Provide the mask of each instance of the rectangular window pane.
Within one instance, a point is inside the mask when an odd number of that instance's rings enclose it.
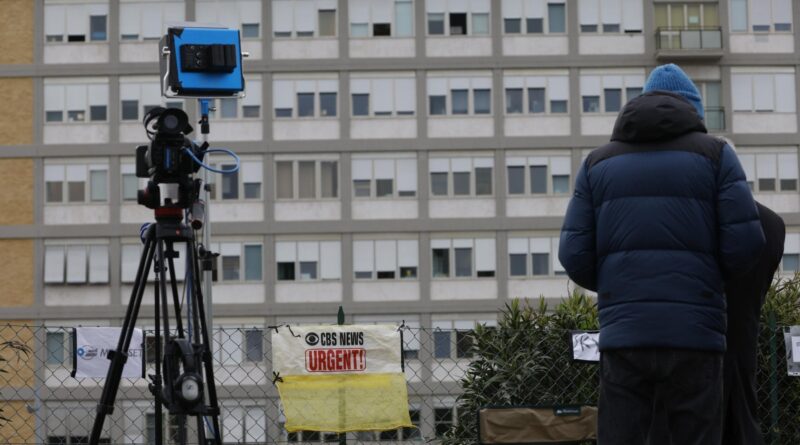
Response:
[[[785,272],[795,272],[800,270],[800,255],[796,254],[784,254],[782,258],[783,270]]]
[[[605,112],[619,112],[621,108],[621,89],[604,89],[605,107]]]
[[[630,87],[626,88],[626,100],[629,101],[637,97],[642,94],[642,88],[640,87]]]
[[[234,281],[238,281],[240,278],[240,256],[222,256],[223,280],[227,281],[231,280]]]
[[[440,438],[444,436],[444,434],[448,432],[452,426],[453,417],[453,413],[451,408],[434,408],[435,422],[435,437]]]
[[[245,257],[245,280],[252,281],[262,281],[262,247],[259,245],[244,245]]]
[[[432,267],[432,274],[434,278],[441,277],[450,277],[449,264],[449,249],[432,249],[433,256]]]
[[[468,90],[451,90],[452,103],[452,107],[451,114],[468,114]]]
[[[549,275],[549,253],[533,253],[532,257],[533,275]]]
[[[595,24],[580,24],[580,29],[582,33],[596,33],[599,27]]]
[[[261,183],[244,183],[244,199],[260,199],[261,193]]]
[[[295,262],[278,262],[277,265],[277,279],[282,281],[284,280],[288,280],[290,281],[295,280]]]
[[[738,32],[743,32],[747,31],[747,23],[748,17],[747,4],[747,0],[731,0],[731,31]]]
[[[59,181],[58,182],[52,181],[54,182],[46,182],[46,202],[63,202],[63,183]]]
[[[138,179],[134,174],[122,174],[122,196],[123,200],[128,201],[132,201],[137,199],[137,193],[139,184]]]
[[[321,173],[321,190],[322,198],[334,198],[338,196],[338,176],[337,161],[324,161],[320,163]]]
[[[107,170],[92,170],[90,173],[90,197],[91,201],[107,201]]]
[[[353,116],[369,116],[369,94],[352,94],[353,108]]]
[[[239,171],[225,174],[222,175],[222,199],[226,200],[229,199],[239,199],[239,192],[238,183]],[[222,170],[231,170],[235,168],[235,165],[232,164],[228,165],[222,165]]]
[[[138,100],[123,100],[122,102],[121,119],[124,120],[138,120]]]
[[[276,167],[277,199],[289,199],[293,198],[293,163],[290,161],[280,161],[276,163]]]
[[[391,36],[391,23],[373,23],[373,36],[381,37],[382,36],[386,37]]]
[[[776,189],[776,180],[773,178],[766,178],[764,179],[759,179],[758,182],[759,186],[759,190],[760,192],[771,191],[775,191]]]
[[[276,108],[275,111],[275,116],[279,118],[284,117],[292,117],[292,109],[290,108]]]
[[[68,202],[85,202],[85,182],[81,181],[79,182],[68,182]]]
[[[529,113],[545,113],[545,88],[528,88],[528,109]]]
[[[431,175],[431,191],[432,195],[437,196],[446,196],[448,193],[448,173],[444,172],[432,172]]]
[[[401,0],[403,1],[396,1],[395,6],[395,35],[398,37],[409,37],[413,35],[413,10],[411,1]]]
[[[107,107],[104,105],[91,105],[90,108],[90,121],[105,121],[107,118]]]
[[[260,105],[242,105],[242,117],[247,118],[256,118],[260,117]]]
[[[543,24],[543,18],[530,18],[526,19],[526,30],[528,34],[536,34],[543,33],[544,29]]]
[[[471,176],[469,172],[453,172],[453,183],[454,195],[470,195],[470,178]]]
[[[350,29],[351,37],[369,37],[369,25],[365,23],[352,23]]]
[[[393,179],[376,179],[376,197],[385,197],[389,196],[389,197],[393,195]]]
[[[583,112],[588,113],[594,113],[600,111],[600,100],[599,96],[582,96],[583,108]]]
[[[473,342],[471,334],[471,331],[456,331],[456,352],[457,358],[469,358],[473,356]]]
[[[319,20],[319,36],[324,37],[331,37],[336,35],[336,10],[320,10],[318,18]]]
[[[263,331],[255,329],[245,330],[246,348],[246,360],[252,362],[260,362],[263,358]]]
[[[550,33],[562,33],[566,32],[565,25],[565,4],[548,4],[548,24]]]
[[[237,99],[233,98],[224,98],[220,99],[221,111],[221,118],[237,118],[238,112]]]
[[[455,258],[455,275],[458,277],[472,277],[472,248],[454,248]]]
[[[451,344],[451,336],[450,331],[434,331],[434,352],[435,358],[450,358]]]
[[[520,88],[506,88],[506,113],[511,114],[522,113],[523,94],[523,90]]]
[[[248,23],[241,25],[242,35],[243,38],[260,38],[260,31],[259,33],[260,25],[257,23]]]
[[[300,278],[303,280],[312,280],[317,279],[317,261],[308,261],[304,262],[302,261],[298,264],[300,264]]]
[[[564,194],[569,193],[569,175],[555,175],[552,177],[553,181],[553,194]]]
[[[527,275],[527,266],[526,262],[527,254],[509,254],[510,264],[510,276],[523,276]]]
[[[370,197],[371,193],[370,180],[354,180],[353,182],[354,192],[354,196],[359,197]]]
[[[430,109],[429,111],[430,115],[446,115],[446,96],[429,96],[430,104]]]
[[[507,166],[508,186],[508,194],[525,194],[524,185],[524,176],[525,174],[523,166]]]
[[[428,35],[444,35],[444,13],[428,13]]]
[[[489,35],[489,14],[485,13],[472,13],[472,35]]]
[[[492,167],[475,167],[476,195],[491,195],[493,187],[492,186]]]
[[[107,18],[105,15],[99,15],[97,16],[90,16],[90,39],[93,41],[105,41],[107,38],[106,26]]]
[[[335,117],[337,114],[337,105],[336,103],[337,93],[332,93],[320,93],[320,111],[322,117]]]
[[[530,166],[530,175],[531,193],[536,194],[543,194],[547,193],[547,166]]]
[[[490,114],[491,110],[491,94],[490,90],[486,89],[477,89],[473,91],[474,101],[474,110],[475,114]]]
[[[313,117],[315,113],[314,112],[314,93],[297,93],[298,109],[298,117]]]
[[[506,34],[517,34],[521,33],[521,18],[504,18],[504,30]]]
[[[450,25],[450,35],[467,35],[468,32],[467,27],[467,13],[449,13]]]
[[[416,278],[417,276],[417,268],[415,267],[409,266],[407,267],[400,267],[400,278]]]
[[[46,111],[46,121],[49,122],[61,122],[63,119],[63,112],[61,111]]]
[[[298,163],[299,169],[299,198],[316,198],[315,161],[301,161]]]
[[[551,100],[550,103],[550,112],[553,113],[566,113],[568,112],[567,105],[567,101],[565,100]]]
[[[795,179],[781,179],[780,182],[781,191],[793,191],[797,190],[797,180]]]
[[[48,332],[46,335],[47,359],[47,364],[62,364],[64,361],[64,346],[63,342],[64,334],[60,332]]]
[[[616,33],[620,32],[620,25],[618,24],[603,24],[603,32],[606,33]]]

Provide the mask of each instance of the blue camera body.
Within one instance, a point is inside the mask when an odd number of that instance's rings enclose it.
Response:
[[[242,66],[242,55],[239,29],[203,27],[181,27],[169,27],[167,33],[161,40],[161,47],[169,50],[163,52],[160,62],[162,93],[165,97],[201,97],[205,98],[218,97],[241,97],[245,87]]]

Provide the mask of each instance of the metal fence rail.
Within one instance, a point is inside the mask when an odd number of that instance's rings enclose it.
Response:
[[[103,379],[76,379],[72,377],[71,328],[0,324],[0,357],[8,359],[0,364],[0,444],[48,444],[71,445],[87,443]],[[405,365],[411,418],[416,427],[382,432],[367,431],[347,434],[347,442],[353,444],[388,444],[436,442],[461,419],[474,417],[474,413],[459,410],[457,397],[464,392],[462,378],[471,381],[473,389],[484,370],[469,367],[475,357],[471,331],[404,327]],[[311,432],[287,433],[284,429],[279,398],[272,381],[270,330],[266,327],[215,329],[213,337],[216,378],[221,410],[222,437],[225,443],[339,443],[337,434]],[[543,351],[535,372],[515,372],[499,382],[480,382],[487,385],[497,384],[512,388],[516,397],[497,399],[488,390],[484,404],[514,404],[535,401],[545,404],[556,403],[595,402],[597,397],[597,366],[569,360],[568,332],[536,337],[537,349]],[[759,378],[760,412],[767,444],[800,444],[800,379],[787,377],[782,328],[764,328],[762,333]],[[105,444],[154,444],[155,430],[154,404],[145,379],[123,379],[117,398],[115,413],[106,421]],[[165,436],[172,444],[184,424],[189,443],[193,443],[195,423],[170,416],[165,422]],[[464,443],[476,443],[478,433],[469,429]],[[148,374],[153,372],[153,355],[145,351]],[[12,345],[25,345],[32,351],[28,354],[15,350]],[[146,337],[145,343],[154,346],[153,339]],[[371,409],[366,405],[350,409]]]

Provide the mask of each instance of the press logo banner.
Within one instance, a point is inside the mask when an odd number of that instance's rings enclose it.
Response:
[[[290,432],[301,430],[339,432],[374,430],[386,430],[412,426],[408,410],[408,397],[402,362],[402,337],[397,327],[390,325],[355,325],[343,326],[321,325],[317,326],[282,327],[272,334],[273,358],[273,369],[278,378],[276,382],[286,418],[285,428]]]
[[[73,354],[73,367],[72,376],[76,378],[105,378],[110,364],[107,355],[110,350],[116,349],[121,331],[121,327],[80,327],[73,330],[74,349]],[[142,377],[143,331],[139,329],[134,329],[128,352],[128,359],[124,366],[122,374],[122,378],[138,378]]]

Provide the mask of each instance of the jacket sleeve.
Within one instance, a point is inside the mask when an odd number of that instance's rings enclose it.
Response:
[[[747,182],[746,177],[738,158],[730,146],[726,144],[722,147],[717,183],[717,207],[719,242],[719,259],[722,270],[725,275],[746,271],[754,265],[765,244],[765,239],[756,205]]]
[[[561,233],[558,256],[569,277],[580,286],[591,291],[597,291],[597,277],[596,264],[597,260],[596,245],[596,231],[594,213],[590,188],[587,176],[587,171],[584,163],[578,173],[575,186],[575,192],[568,206]]]

